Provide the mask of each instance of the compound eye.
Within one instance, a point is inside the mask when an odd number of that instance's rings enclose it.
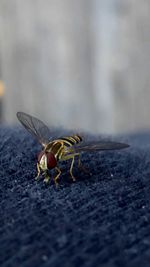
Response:
[[[46,152],[42,151],[38,154],[38,162],[39,164],[42,157],[45,153]]]
[[[56,167],[57,163],[56,159],[53,153],[52,152],[48,152],[50,153],[47,153],[47,165],[48,169],[54,169],[52,168]]]

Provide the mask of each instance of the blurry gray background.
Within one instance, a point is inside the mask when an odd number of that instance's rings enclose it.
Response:
[[[138,131],[150,127],[150,10],[150,0],[43,0],[0,0],[0,77],[5,87],[4,94],[1,94],[1,120],[7,123],[16,123],[15,113],[19,110],[27,112],[38,117],[51,126],[62,126],[68,128],[87,130],[96,133],[118,133]]]

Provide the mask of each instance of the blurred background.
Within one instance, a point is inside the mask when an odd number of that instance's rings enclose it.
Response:
[[[68,129],[80,129],[96,133],[104,133],[115,134],[139,131],[150,128],[150,0],[43,0],[0,0],[0,122],[15,124],[17,120],[15,115],[17,111],[23,111],[31,114],[41,119],[50,126],[62,126]]]

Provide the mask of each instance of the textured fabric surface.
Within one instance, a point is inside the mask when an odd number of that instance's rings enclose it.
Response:
[[[85,266],[93,267],[100,266],[126,266],[128,267],[133,266],[150,267],[150,133],[141,134],[125,137],[116,138],[117,141],[129,142],[131,148],[120,151],[106,152],[89,154],[85,153],[82,154],[82,162],[92,173],[91,177],[79,171],[77,167],[74,168],[74,173],[78,179],[74,184],[69,177],[69,162],[62,162],[60,166],[63,171],[61,178],[59,187],[57,189],[52,181],[50,185],[45,185],[42,180],[37,182],[33,179],[36,175],[36,155],[41,149],[35,140],[22,128],[13,128],[0,127],[0,198],[0,266],[30,267],[62,266],[66,267]],[[54,138],[60,136],[65,133],[57,131],[52,133]]]

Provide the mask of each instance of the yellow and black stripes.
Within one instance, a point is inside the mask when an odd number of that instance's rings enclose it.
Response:
[[[81,142],[82,140],[81,136],[77,135],[72,135],[74,136],[63,137],[59,139],[58,140],[58,141],[62,141],[64,144],[64,145],[68,146],[72,146],[76,144]]]

